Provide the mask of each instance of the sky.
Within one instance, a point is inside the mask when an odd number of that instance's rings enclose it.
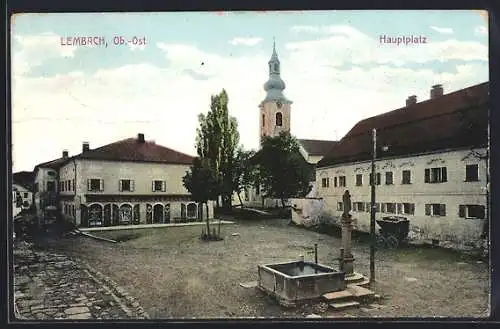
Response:
[[[281,66],[281,77],[286,82],[285,96],[291,100],[291,133],[298,138],[340,140],[359,120],[402,107],[408,95],[416,95],[419,102],[428,99],[431,85],[442,84],[446,93],[488,81],[488,30],[486,13],[479,11],[399,11],[218,12],[17,14],[11,23],[12,136],[13,171],[31,171],[37,164],[59,158],[66,148],[71,156],[80,153],[84,140],[93,148],[144,133],[146,139],[187,154],[196,155],[194,144],[199,114],[209,110],[211,96],[225,88],[229,96],[229,113],[238,119],[241,144],[247,149],[257,149],[259,138],[259,104],[265,97],[263,86],[268,77],[268,62],[271,57],[274,37]],[[67,45],[67,38],[103,36],[107,46]],[[381,37],[411,37],[422,42],[395,45],[381,42]],[[121,38],[127,42],[121,46],[113,44]]]

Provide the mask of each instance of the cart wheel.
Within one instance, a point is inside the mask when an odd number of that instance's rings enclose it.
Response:
[[[394,236],[390,235],[386,240],[386,244],[388,248],[393,249],[397,248],[399,244],[399,240]]]
[[[385,248],[387,241],[385,237],[381,235],[378,235],[376,239],[376,246],[378,249],[382,249]]]

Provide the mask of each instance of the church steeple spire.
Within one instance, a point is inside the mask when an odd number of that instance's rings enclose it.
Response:
[[[280,72],[280,61],[276,49],[276,44],[274,36],[273,39],[273,49],[271,57],[268,62],[269,68],[269,77],[268,81],[264,85],[264,89],[267,93],[266,97],[263,102],[274,101],[279,102],[283,104],[292,103],[283,95],[283,91],[286,87],[285,82],[281,79]]]

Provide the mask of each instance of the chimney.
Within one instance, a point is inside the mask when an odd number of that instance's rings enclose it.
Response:
[[[145,137],[143,133],[138,133],[137,138],[137,142],[140,143],[144,143],[145,141]]]
[[[89,142],[83,142],[82,145],[82,152],[85,152],[90,150],[89,146]]]
[[[69,154],[68,151],[69,150],[63,150],[62,155],[63,159],[67,159]]]
[[[432,88],[430,92],[430,99],[434,99],[443,95],[444,91],[443,92],[443,88],[441,84],[437,84],[437,85],[432,86]]]
[[[409,96],[406,100],[406,104],[407,108],[409,106],[417,103],[417,96],[415,95],[411,95],[413,96]]]

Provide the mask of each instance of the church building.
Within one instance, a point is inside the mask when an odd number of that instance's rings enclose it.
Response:
[[[271,57],[268,63],[269,76],[268,80],[263,86],[266,93],[265,97],[259,105],[260,125],[259,130],[261,139],[266,136],[274,137],[279,135],[282,132],[291,132],[291,106],[293,102],[286,97],[283,92],[286,87],[285,83],[281,77],[281,64],[276,49],[275,41],[273,43],[273,49]],[[309,164],[313,166],[322,159],[325,154],[337,143],[336,141],[305,139],[298,139],[300,153]],[[260,194],[259,187],[245,191],[245,195],[244,204],[248,206],[257,206],[274,207],[280,204],[280,200],[270,199],[264,200]],[[313,191],[316,182],[312,181]],[[235,198],[235,205],[239,202]]]

